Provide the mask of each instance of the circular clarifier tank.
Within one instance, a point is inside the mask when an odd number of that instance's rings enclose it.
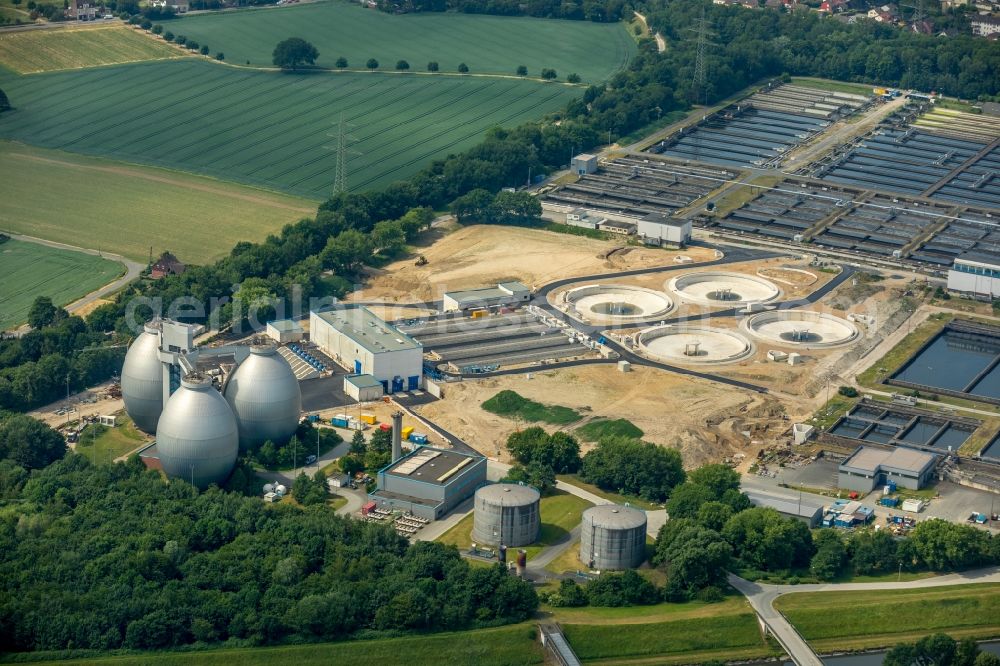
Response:
[[[747,318],[742,324],[743,328],[754,336],[774,343],[815,348],[832,347],[847,344],[856,340],[860,334],[856,326],[847,320],[829,314],[810,311],[772,311],[758,314]]]
[[[674,307],[670,298],[664,293],[635,286],[608,284],[595,284],[575,288],[565,293],[565,300],[575,308],[580,315],[588,319],[609,320],[634,320],[655,318],[669,313]]]
[[[690,273],[673,278],[667,284],[668,289],[686,302],[710,306],[742,306],[751,303],[764,303],[772,301],[780,297],[782,292],[774,283],[762,278],[739,273],[714,271],[706,272]]]
[[[646,356],[673,363],[728,363],[737,361],[750,355],[754,350],[752,343],[740,333],[725,329],[666,325],[647,329],[639,333],[636,341]]]

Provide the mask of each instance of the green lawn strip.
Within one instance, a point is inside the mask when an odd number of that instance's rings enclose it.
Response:
[[[616,504],[623,504],[627,503],[638,508],[645,510],[658,510],[664,507],[635,496],[624,495],[604,490],[593,484],[586,482],[577,474],[563,474],[557,476],[557,480],[570,484],[594,494]]]
[[[0,330],[15,328],[26,321],[29,310],[36,297],[48,295],[57,306],[65,306],[120,277],[125,270],[122,264],[96,256],[71,250],[53,248],[35,243],[10,239],[0,244]],[[4,209],[6,203],[13,195],[9,192],[0,202],[0,212]],[[7,225],[0,217],[0,231]]]
[[[868,96],[872,95],[873,86],[869,85],[806,77],[793,77],[791,83],[795,85],[833,92],[841,92]]]
[[[1000,584],[978,584],[919,589],[851,592],[794,593],[780,597],[774,604],[807,640],[842,639],[871,636],[888,637],[883,646],[897,642],[893,634],[920,631],[924,633],[942,632],[949,633],[956,629],[970,630],[980,628],[990,636],[1000,630]]]
[[[272,67],[272,51],[278,42],[290,36],[300,37],[315,45],[320,53],[315,65],[333,69],[339,57],[347,58],[349,68],[364,69],[369,58],[377,59],[380,70],[394,71],[398,60],[405,60],[413,72],[425,72],[430,61],[438,62],[441,72],[456,72],[460,63],[466,63],[471,73],[514,75],[519,64],[527,66],[529,76],[539,77],[542,68],[554,68],[560,81],[573,72],[589,83],[604,80],[626,65],[637,49],[624,24],[435,12],[396,15],[370,10],[348,2],[324,2],[273,9],[201,14],[164,22],[164,28],[225,53],[227,62]]]
[[[432,160],[463,151],[481,142],[485,131],[497,126],[512,127],[555,111],[580,94],[577,87],[511,78],[432,76],[329,72],[303,76],[222,66],[201,58],[183,59],[17,77],[0,72],[0,84],[15,106],[0,125],[0,137],[35,145],[195,173],[318,200],[329,196],[338,162],[330,140],[341,113],[348,122],[363,123],[364,131],[353,132],[351,168],[347,178],[349,188],[369,191],[410,176]],[[215,224],[205,224],[204,210],[216,210],[230,218],[234,212],[254,213],[255,201],[231,202],[229,210],[206,206],[190,212],[187,227],[200,232],[195,240],[217,252],[221,242],[229,249],[237,240],[257,240],[274,228],[251,236],[220,233]],[[153,242],[158,226],[145,219],[143,225],[127,224],[117,242],[159,250],[167,243]],[[107,201],[106,188],[116,187],[114,176],[75,189],[73,194],[50,198],[74,202],[86,210],[97,197]],[[19,208],[0,218],[0,222],[31,214],[38,197],[15,196]],[[185,204],[182,192],[141,208],[162,217],[164,208]],[[89,122],[68,124],[64,120],[84,110]],[[281,224],[305,216],[292,212]],[[175,247],[167,247],[186,261],[192,261]],[[203,123],[184,122],[189,117],[203,118]]]
[[[481,404],[482,408],[491,413],[510,418],[517,418],[530,422],[540,422],[555,425],[565,425],[581,419],[580,413],[570,408],[556,405],[546,405],[523,397],[513,391],[503,390]]]
[[[517,666],[544,663],[541,648],[534,636],[534,624],[525,623],[499,628],[372,640],[347,641],[304,645],[231,649],[214,649],[184,652],[147,653],[99,658],[43,661],[39,663],[64,664],[112,664],[118,666],[137,666],[149,664],[157,666],[209,666],[235,664],[242,666],[272,666],[276,664],[287,664],[324,666],[333,662],[379,660],[387,664],[404,662],[409,666],[439,666],[443,664],[475,664],[479,666]]]
[[[88,458],[94,464],[106,464],[140,447],[147,441],[147,437],[137,430],[131,420],[127,416],[121,415],[117,417],[118,426],[113,427],[96,424],[91,424],[84,428],[75,447],[76,452]]]
[[[642,430],[626,419],[595,419],[573,431],[580,439],[590,442],[595,442],[606,436],[620,436],[639,439],[645,434]]]
[[[635,143],[667,126],[682,120],[688,115],[689,111],[678,110],[669,112],[658,119],[628,134],[617,139],[616,142],[619,146],[627,146]]]
[[[581,660],[587,660],[636,657],[656,657],[707,650],[766,648],[755,615],[751,612],[743,611],[732,615],[721,615],[656,623],[626,624],[578,624],[562,623],[562,627],[569,642]]]

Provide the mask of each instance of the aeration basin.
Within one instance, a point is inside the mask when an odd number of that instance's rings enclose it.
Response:
[[[759,277],[730,272],[711,271],[707,272],[690,273],[673,278],[667,284],[667,288],[686,302],[709,306],[742,306],[751,303],[764,303],[772,301],[780,297],[782,292],[776,285],[769,281]]]
[[[736,362],[752,354],[754,350],[753,344],[739,332],[723,329],[700,327],[674,326],[669,325],[646,329],[637,335],[637,342],[642,352],[649,357],[673,363],[695,364]]]
[[[854,342],[860,335],[859,331],[853,323],[836,316],[812,311],[772,311],[751,316],[742,323],[743,329],[757,337],[773,343],[814,348],[834,347]]]
[[[670,298],[664,293],[636,286],[608,284],[595,284],[575,288],[565,293],[565,299],[582,317],[592,320],[607,320],[622,321],[653,318],[667,314],[673,309],[674,305]]]

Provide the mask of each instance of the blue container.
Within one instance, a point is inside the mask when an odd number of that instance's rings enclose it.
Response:
[[[349,424],[348,419],[340,418],[331,418],[331,424],[336,427],[347,428]]]

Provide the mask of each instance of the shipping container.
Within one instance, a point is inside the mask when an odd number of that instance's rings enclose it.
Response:
[[[414,429],[412,426],[407,426],[402,428],[401,435],[402,439],[409,439]]]
[[[385,423],[381,423],[378,428],[383,431],[390,431],[393,427],[389,424]]]
[[[486,310],[478,310],[471,313],[471,318],[476,319],[487,317],[488,313]]]
[[[335,417],[331,419],[331,424],[336,427],[345,428],[349,428],[349,419]]]
[[[366,413],[362,413],[360,417],[361,421],[362,421],[370,425],[375,425],[377,421],[376,416],[373,414]]]
[[[414,444],[421,445],[425,445],[428,443],[428,439],[427,435],[419,433],[412,433],[408,440]]]
[[[376,503],[372,501],[365,503],[362,507],[361,511],[362,515],[366,516],[372,511],[376,508]]]

